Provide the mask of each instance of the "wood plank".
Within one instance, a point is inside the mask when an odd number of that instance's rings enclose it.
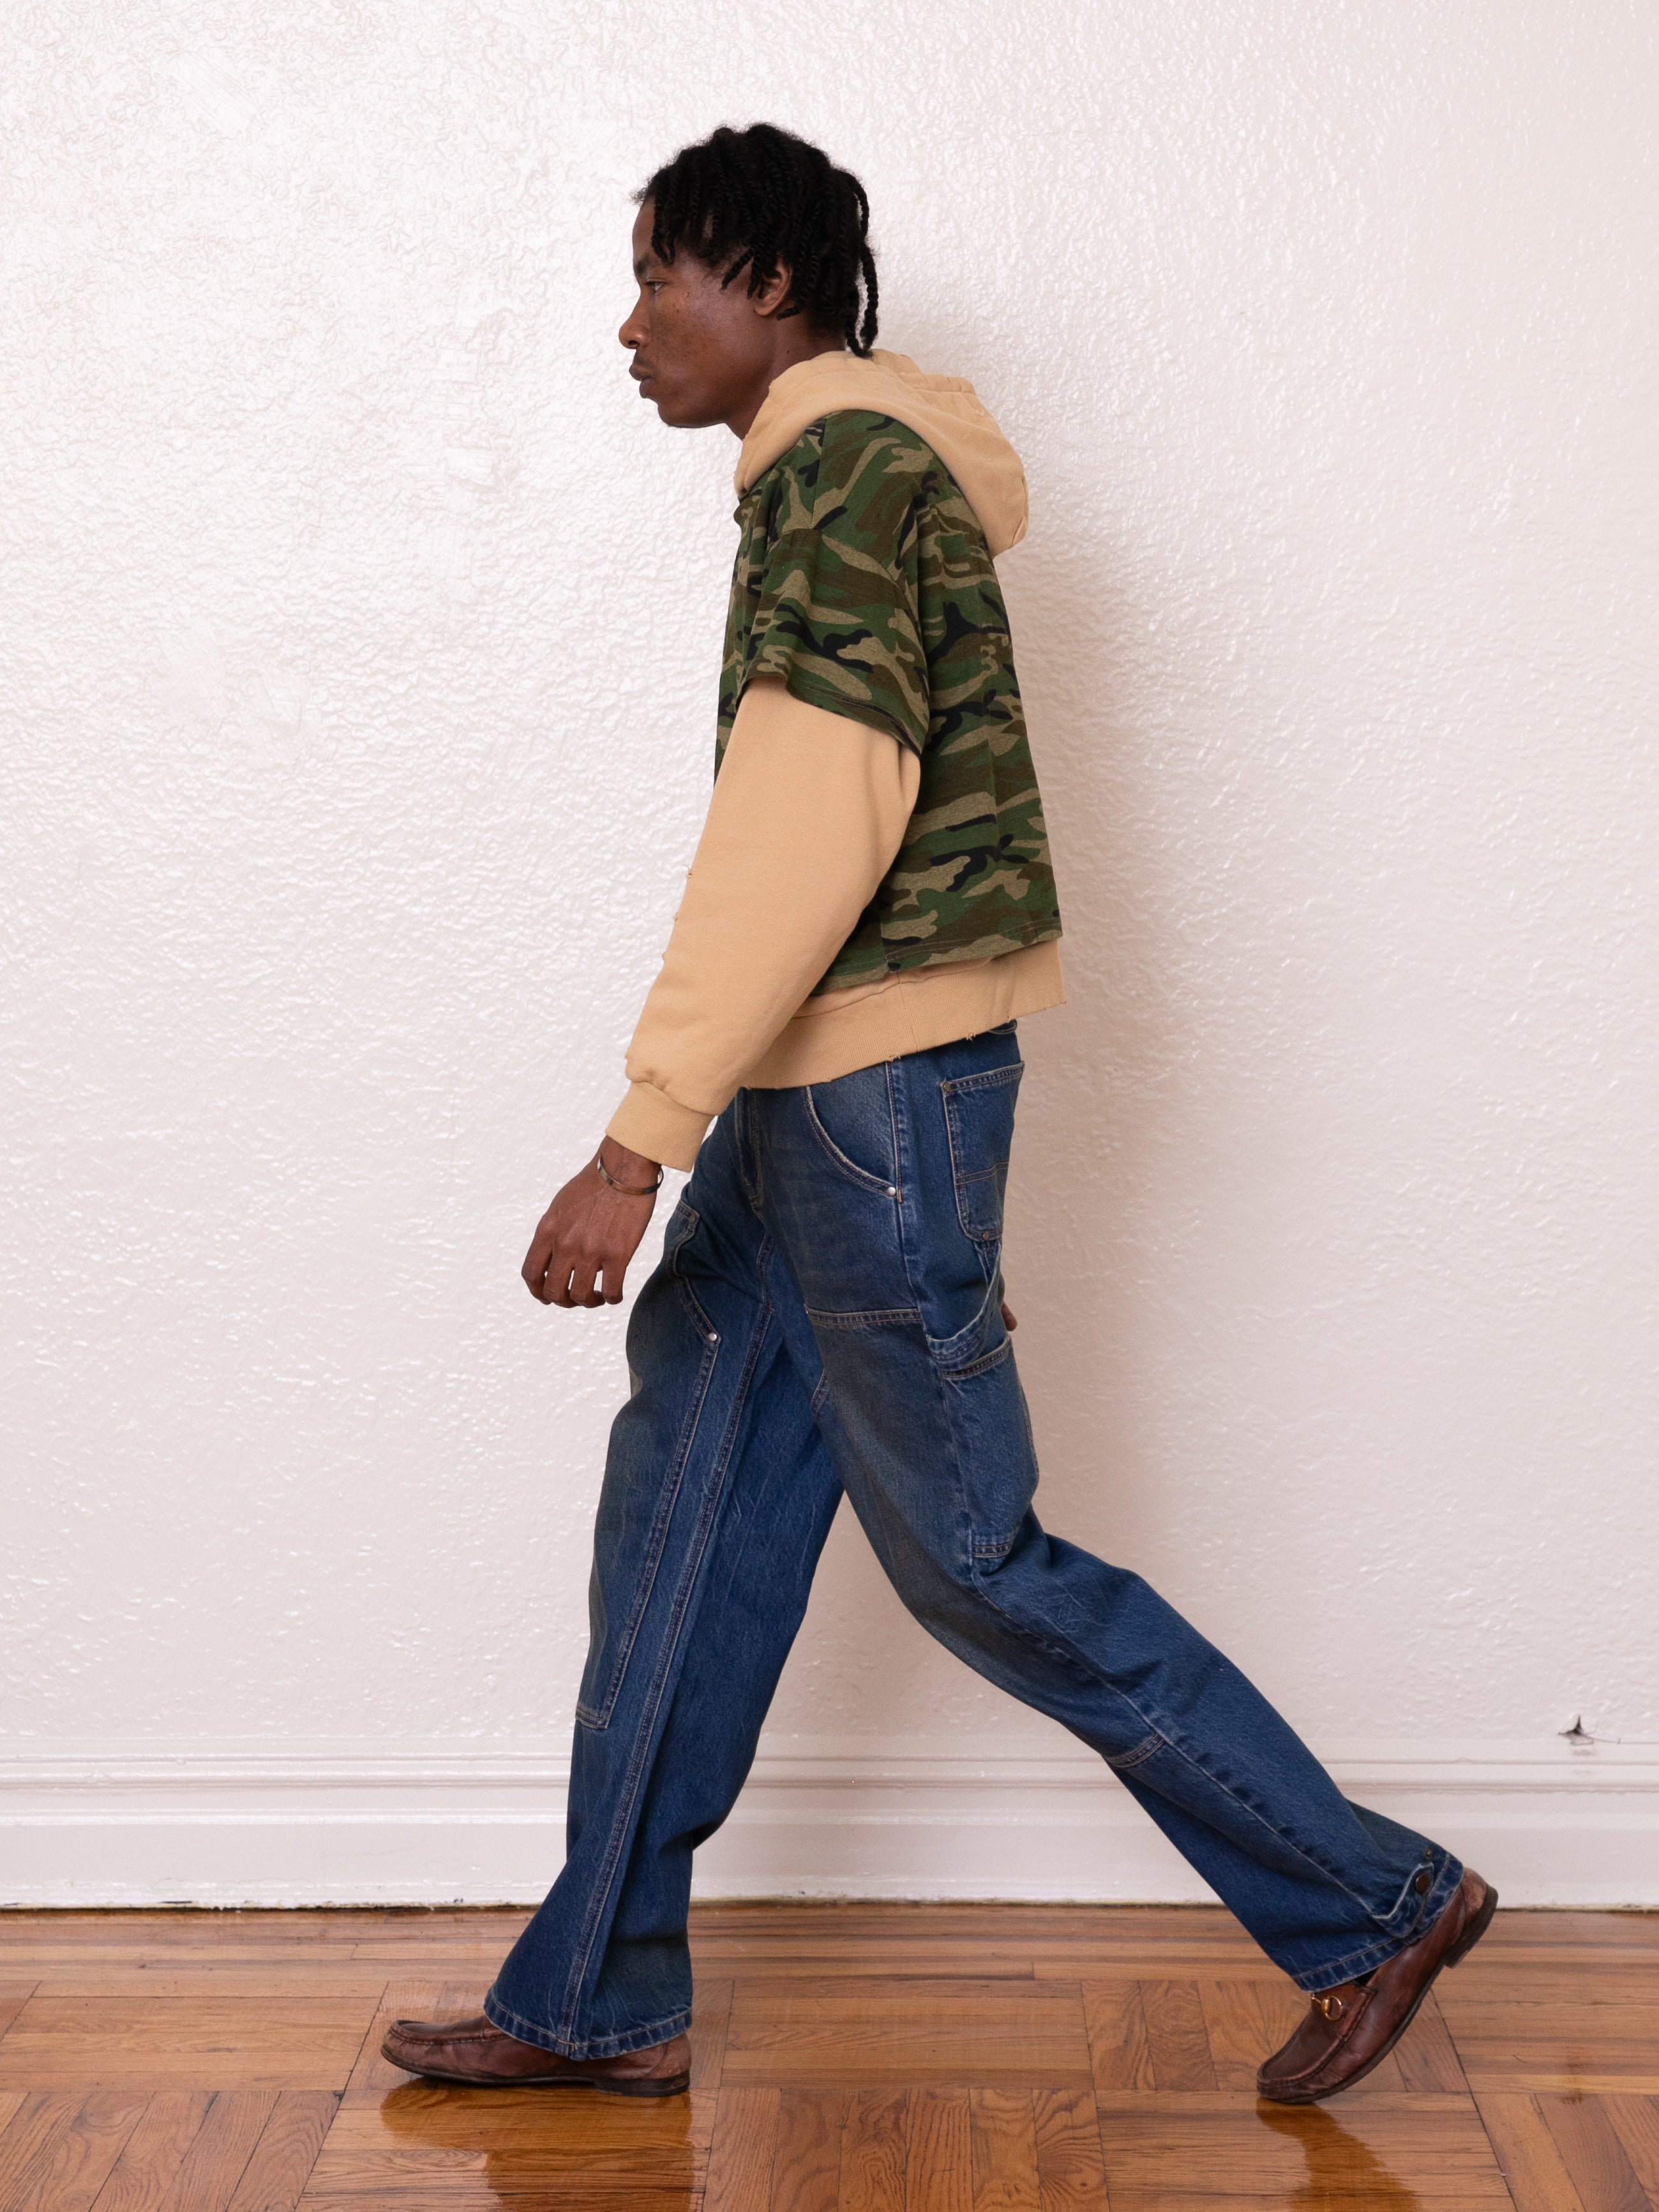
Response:
[[[1406,2095],[1363,2103],[1344,2097],[1340,2119],[1322,2108],[1254,2105],[1224,2093],[1097,2093],[1100,2131],[1114,2212],[1157,2212],[1198,2199],[1212,2212],[1211,2197],[1317,2205],[1344,2199],[1376,2206],[1405,2204],[1419,2197],[1426,2204],[1507,2208],[1511,2203],[1491,2144],[1470,2100]]]
[[[1638,2097],[1609,2096],[1603,2100],[1604,2106],[1638,2179],[1655,2207],[1659,2209],[1659,2100]]]
[[[39,2131],[33,2156],[6,2183],[0,2201],[7,2212],[89,2212],[127,2141],[141,2120],[148,2099],[105,2091],[56,2100],[55,2124]]]
[[[729,1979],[699,1980],[696,1985],[692,2025],[690,2033],[691,2050],[690,2065],[691,2086],[694,2097],[717,2092],[720,2084],[733,1996],[733,1983]]]
[[[1215,2087],[1244,2095],[1255,2094],[1256,2074],[1264,2058],[1285,2039],[1271,2033],[1264,2012],[1264,1984],[1209,1979],[1198,1985]]]
[[[1565,1943],[1592,1946],[1603,1951],[1659,1947],[1659,1911],[1646,1910],[1559,1908],[1536,1911],[1499,1911],[1480,1947],[1483,1951],[1489,1944],[1527,1949]]]
[[[735,1991],[723,2074],[725,2086],[782,2084],[890,2087],[947,2082],[963,2087],[1019,2086],[1086,2087],[1091,2080],[1087,2038],[1078,1990],[1062,1985],[950,1980],[921,1984],[846,1983],[754,1984],[740,1979]]]
[[[21,2187],[21,2179],[46,2143],[68,2125],[78,2102],[75,2098],[40,2092],[18,2094],[0,2138],[0,2207]]]
[[[325,2142],[299,2202],[308,2208],[315,2203],[388,2203],[468,2200],[631,2205],[637,2197],[690,2204],[697,2190],[691,2147],[683,2140],[676,2146],[604,2142],[580,2149],[558,2140],[558,2116],[575,2105],[578,2094],[558,2091],[544,2094],[540,2127],[546,2140],[487,2154],[442,2153],[420,2144],[378,2146],[366,2153],[336,2148],[331,2137]],[[615,2106],[623,2101],[585,2093],[590,2101]]]
[[[907,2097],[902,2092],[861,2087],[849,2096],[841,2136],[841,2158],[837,2204],[840,2212],[905,2212],[908,2129]],[[793,2212],[790,2199],[777,2191],[775,2184],[772,2203],[775,2212]]]
[[[1509,2002],[1522,2005],[1554,2006],[1562,2003],[1595,2006],[1644,2005],[1653,2002],[1656,1960],[1633,1962],[1616,1954],[1598,1954],[1589,1964],[1559,1965],[1553,1961],[1535,1962],[1511,1953],[1488,1960],[1483,1943],[1455,1972],[1455,1978],[1437,1981],[1436,1990],[1455,2004],[1461,2001]]]
[[[1633,2169],[1621,2142],[1599,2099],[1543,2093],[1535,2102],[1581,2198],[1596,2212],[1651,2212],[1650,2199]]]
[[[918,2087],[908,2092],[908,2151],[906,2173],[906,2212],[974,2212],[974,2186],[969,2091],[956,2088]]]
[[[343,2086],[362,2041],[367,2008],[362,2002],[335,2000],[59,1999],[33,1997],[0,2043],[0,2088],[320,2088]]]
[[[974,2212],[1041,2212],[1035,2117],[1031,2092],[980,2088],[969,2092]]]
[[[227,2208],[227,2212],[292,2212],[314,2166],[340,2100],[334,2092],[292,2091],[281,2093]]]
[[[726,2087],[720,2094],[710,2154],[702,2212],[772,2212],[771,2178],[780,2112],[780,2093],[778,2087]]]
[[[690,2204],[700,2182],[689,2099],[623,2100],[588,2090],[471,2089],[412,2080],[374,2105],[342,2106],[315,2164],[301,2203],[404,2204],[465,2203],[626,2207]]]
[[[1090,2092],[1038,2090],[1033,2099],[1042,2212],[1103,2212],[1109,2201],[1094,2096]]]
[[[772,2204],[797,2212],[836,2212],[842,2166],[843,2127],[850,2098],[850,2092],[786,2088],[781,2094],[770,2187]]]
[[[1512,2197],[1516,2212],[1601,2212],[1601,2207],[1585,2208],[1567,2172],[1556,2143],[1534,2096],[1523,2094],[1477,2094],[1475,2101]]]
[[[114,2000],[168,1998],[192,2000],[238,1999],[258,2002],[274,1997],[292,2001],[337,1999],[373,2008],[387,1978],[346,1960],[336,1966],[308,1957],[298,1962],[246,1963],[226,1966],[212,1959],[159,1966],[99,1963],[44,1966],[35,1993],[42,1997]]]
[[[1412,2094],[1468,2095],[1469,2087],[1454,2042],[1432,1989],[1394,2053],[1404,2091]]]
[[[1640,2005],[1595,2005],[1582,2002],[1536,2005],[1445,1991],[1443,1977],[1436,1992],[1465,2075],[1474,2090],[1647,2094],[1659,2094],[1659,2001]]]
[[[96,2199],[93,2212],[159,2212],[168,2201],[172,2185],[212,2103],[211,2092],[162,2092],[149,2098],[143,2117],[128,2138],[115,2165]]]
[[[892,1958],[877,1943],[841,1958],[825,1953],[820,1945],[798,1954],[787,1952],[760,1960],[728,1950],[696,1955],[696,1975],[737,1977],[746,1982],[884,1978],[896,1981],[954,1978],[968,1974],[976,1980],[1005,1980],[1028,1983],[1036,1978],[1029,1954],[987,1954],[966,1946]],[[1065,1960],[1064,1969],[1049,1978],[1075,1982],[1079,1969],[1074,1960]]]
[[[1127,1979],[1106,1981],[1086,1980],[1079,1984],[1095,2087],[1103,2090],[1150,2090],[1154,2087],[1149,2043],[1139,1981]]]
[[[1184,1981],[1144,1981],[1140,1989],[1154,2087],[1160,2091],[1212,2091],[1217,2087],[1202,2005],[1196,1982]]]
[[[431,2153],[444,2172],[480,2170],[483,2160],[500,2153],[545,2152],[551,2173],[574,2168],[574,2163],[611,2150],[629,2154],[637,2170],[650,2166],[654,2155],[684,2144],[689,2134],[687,2099],[623,2099],[586,2089],[478,2088],[413,2081],[377,2106],[341,2106],[327,2136],[320,2166],[345,2155],[365,2166],[378,2152],[400,2151],[396,2171],[410,2173],[419,2153]]]
[[[1033,1961],[1033,1977],[1036,1981],[1079,1980],[1103,1984],[1119,1980],[1217,1979],[1257,1983],[1273,1971],[1259,1954],[1240,1954],[1234,1958],[1186,1946],[1110,1955],[1083,1951],[1066,1960],[1051,1963],[1040,1959]]]
[[[412,2081],[415,2078],[382,2057],[380,2045],[392,2021],[398,2018],[436,2018],[444,1984],[441,1981],[416,1978],[392,1980],[385,1988],[362,2037],[342,2096],[342,2108],[378,2104],[392,2091]]]
[[[0,2039],[3,2037],[26,2003],[35,1992],[37,1984],[34,1981],[21,1980],[0,1985]]]
[[[222,2091],[216,2095],[178,2171],[167,2196],[161,2200],[164,2212],[226,2212],[276,2104],[276,2092],[263,2090]]]
[[[544,2179],[521,2188],[510,2173],[498,2177],[493,2172],[488,2177],[461,2174],[439,2180],[403,2180],[388,2190],[355,2188],[344,2192],[311,2185],[301,2198],[296,2212],[688,2212],[699,2201],[695,2191],[683,2184],[664,2186],[647,2179],[606,2175]]]

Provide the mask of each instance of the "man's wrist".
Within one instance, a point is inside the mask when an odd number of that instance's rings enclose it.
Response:
[[[609,1177],[617,1184],[641,1189],[656,1186],[661,1180],[661,1163],[650,1159],[608,1134],[602,1138],[598,1155]]]

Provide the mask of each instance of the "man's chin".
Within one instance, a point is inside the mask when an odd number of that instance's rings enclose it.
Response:
[[[647,380],[641,387],[641,396],[655,406],[660,421],[668,427],[691,428],[707,428],[725,419],[691,396],[665,392],[654,379]]]

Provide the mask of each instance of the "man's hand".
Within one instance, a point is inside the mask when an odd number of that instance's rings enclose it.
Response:
[[[621,1301],[625,1273],[653,1214],[655,1193],[629,1196],[607,1184],[592,1161],[559,1191],[538,1224],[520,1272],[532,1295],[546,1305],[592,1307]],[[647,1186],[656,1182],[659,1166],[606,1137],[599,1154],[608,1173],[623,1185]]]

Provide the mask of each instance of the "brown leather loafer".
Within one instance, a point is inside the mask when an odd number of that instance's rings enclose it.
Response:
[[[1364,1983],[1348,1983],[1313,1996],[1308,2014],[1289,2041],[1261,2066],[1257,2079],[1260,2096],[1280,2104],[1304,2104],[1322,2100],[1359,2081],[1380,2063],[1404,2034],[1440,1969],[1457,1965],[1488,1928],[1498,1899],[1495,1890],[1474,1872],[1467,1870],[1457,1891],[1427,1933],[1378,1967]]]
[[[689,2086],[689,2039],[682,2034],[667,2043],[606,2059],[568,2059],[505,2033],[481,2014],[450,2021],[395,2021],[383,2039],[382,2052],[394,2065],[427,2078],[468,2085],[589,2088],[616,2095],[661,2098],[682,2094]]]

